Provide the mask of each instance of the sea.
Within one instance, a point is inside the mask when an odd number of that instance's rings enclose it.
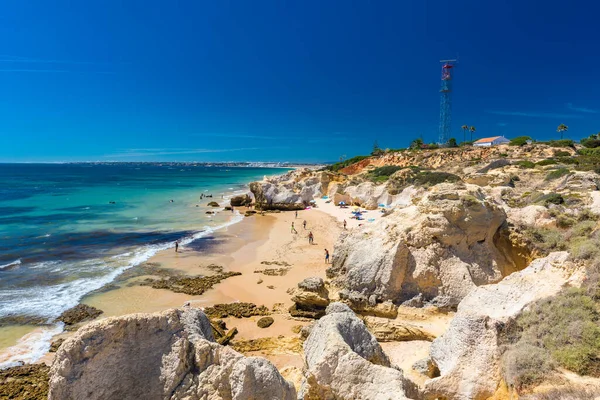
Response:
[[[247,192],[249,182],[285,172],[282,168],[228,167],[172,163],[117,163],[113,164],[78,163],[74,164],[0,164],[0,328],[15,325],[15,319],[44,327],[33,337],[29,337],[15,347],[0,348],[0,368],[35,361],[48,351],[52,336],[63,331],[63,325],[54,321],[64,311],[77,305],[84,296],[108,284],[124,271],[147,260],[159,251],[173,247],[177,240],[183,245],[203,238],[220,229],[240,221],[243,217],[238,212],[224,211],[224,207],[234,195]],[[207,207],[209,201],[216,201],[221,207]],[[216,214],[206,214],[209,209]]]

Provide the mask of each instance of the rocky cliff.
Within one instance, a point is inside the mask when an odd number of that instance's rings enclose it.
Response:
[[[497,282],[505,276],[517,270],[517,266],[506,253],[497,247],[498,236],[502,234],[501,229],[506,222],[506,214],[501,208],[487,200],[485,194],[477,187],[449,184],[437,185],[413,205],[399,209],[375,222],[343,234],[336,243],[332,266],[327,273],[335,285],[347,292],[345,296],[363,297],[373,303],[388,301],[400,303],[414,298],[440,306],[455,306],[476,286]]]
[[[65,341],[58,351],[50,371],[49,400],[108,399],[183,399],[246,400],[279,399],[291,400],[296,398],[294,386],[283,379],[275,367],[264,358],[246,357],[228,347],[215,344],[209,320],[199,309],[186,308],[170,310],[155,314],[138,314],[106,319],[92,323],[79,330],[74,336]]]
[[[431,358],[440,372],[440,376],[430,380],[426,384],[427,399],[435,399],[441,397],[452,400],[466,399],[481,400],[490,398],[497,390],[501,382],[500,359],[500,340],[504,327],[513,319],[529,304],[536,300],[557,294],[567,282],[578,284],[579,275],[574,272],[573,265],[567,262],[568,252],[558,252],[537,260],[525,269],[509,276],[497,284],[479,287],[468,294],[460,304],[457,313],[446,332],[431,344]]]

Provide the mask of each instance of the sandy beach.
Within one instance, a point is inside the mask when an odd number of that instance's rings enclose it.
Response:
[[[309,322],[290,318],[286,311],[292,304],[288,291],[305,278],[311,276],[325,277],[326,265],[324,255],[324,248],[333,253],[333,245],[342,229],[342,222],[320,209],[299,210],[296,218],[294,212],[256,214],[200,240],[181,247],[177,253],[172,249],[159,252],[139,268],[150,265],[156,269],[172,270],[191,276],[215,274],[208,266],[217,265],[222,267],[224,272],[241,272],[240,276],[229,277],[200,296],[195,296],[139,285],[139,281],[154,276],[138,274],[128,278],[127,273],[104,291],[100,291],[83,299],[82,303],[95,307],[104,312],[98,319],[140,312],[155,312],[182,306],[187,303],[193,307],[203,308],[220,303],[247,302],[263,305],[275,311],[272,316],[275,321],[269,328],[261,329],[255,323],[260,317],[241,318],[224,318],[228,328],[238,328],[237,340],[243,341],[282,336],[297,336],[298,329]],[[272,351],[248,352],[267,357],[279,367],[292,365],[301,366],[302,360],[300,356],[275,343]],[[274,276],[256,272],[267,268],[286,269],[285,274]],[[39,361],[51,364],[54,353],[49,353]],[[73,333],[67,331],[54,337],[54,340],[67,337]],[[314,243],[309,245],[308,236],[311,231],[314,236]],[[297,233],[290,232],[293,222]],[[306,230],[302,227],[306,220]]]

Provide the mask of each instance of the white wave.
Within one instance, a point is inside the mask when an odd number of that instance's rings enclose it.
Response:
[[[4,269],[8,269],[12,267],[15,267],[21,264],[21,261],[22,260],[18,259],[14,261],[4,265],[0,265],[0,270]]]
[[[64,323],[59,323],[50,328],[39,328],[29,333],[18,340],[17,344],[5,349],[0,352],[0,369],[8,368],[26,363],[31,363],[37,361],[49,351],[52,337],[63,332],[64,327]]]
[[[109,272],[101,277],[83,278],[55,285],[3,290],[0,293],[0,316],[13,315],[33,315],[47,318],[50,323],[64,311],[77,305],[84,296],[95,290],[99,289],[113,281],[123,272],[146,261],[160,251],[175,247],[175,241],[156,245],[148,245],[134,251],[110,257],[116,262],[121,261],[121,266],[115,268],[105,263],[103,267]],[[51,337],[63,331],[62,325],[53,329],[48,329],[32,334],[25,335],[17,345],[7,350],[11,352],[8,357],[0,356],[0,368],[16,365],[22,362],[35,362],[45,354],[49,349]],[[214,227],[206,227],[202,230],[184,238],[179,241],[180,245],[185,245],[243,220],[243,216],[237,211],[229,221]],[[79,272],[100,267],[93,259],[78,264]],[[52,267],[57,271],[57,264],[64,264],[57,261],[37,263],[29,268],[45,268]]]

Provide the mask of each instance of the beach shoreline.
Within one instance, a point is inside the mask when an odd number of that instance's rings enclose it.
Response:
[[[333,251],[333,245],[342,228],[341,223],[332,216],[318,209],[299,210],[297,219],[294,212],[268,213],[259,213],[246,217],[235,223],[226,223],[224,227],[200,238],[181,245],[177,253],[170,247],[159,251],[139,266],[132,269],[149,265],[188,276],[211,275],[211,270],[207,266],[215,265],[222,266],[224,272],[239,272],[243,275],[225,279],[201,295],[195,296],[139,285],[139,281],[151,276],[141,274],[125,279],[118,278],[105,289],[97,291],[84,297],[79,303],[96,307],[104,312],[97,319],[142,312],[156,312],[189,304],[193,307],[203,308],[220,303],[247,302],[263,305],[271,309],[287,310],[292,304],[289,291],[305,278],[311,276],[325,277],[324,248]],[[240,339],[256,339],[260,337],[276,337],[280,335],[292,335],[291,327],[306,324],[292,319],[287,315],[275,314],[275,324],[265,330],[257,328],[255,318],[240,320],[233,318],[226,319],[228,326],[238,327]],[[254,272],[270,268],[280,268],[276,265],[270,266],[264,263],[289,264],[284,275],[274,276]],[[26,328],[25,340],[40,336],[44,328],[32,327],[28,333]],[[53,336],[52,341],[69,337],[73,332],[68,330]],[[36,362],[51,363],[54,353],[47,353]],[[308,244],[308,234],[311,230],[315,237],[315,244]],[[290,233],[293,221],[298,233]],[[303,220],[307,220],[307,229],[303,229]],[[245,208],[235,208],[243,213]],[[23,351],[31,350],[23,345]],[[23,332],[21,327],[16,334]]]

